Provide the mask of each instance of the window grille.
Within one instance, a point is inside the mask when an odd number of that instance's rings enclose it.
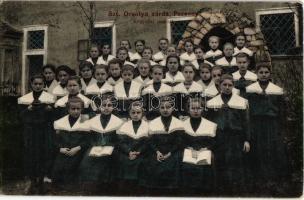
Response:
[[[112,35],[113,35],[112,31],[112,27],[97,27],[99,28],[94,28],[94,37],[92,42],[101,45],[106,43],[111,45],[112,43]]]
[[[44,30],[39,30],[37,31],[28,31],[28,38],[27,45],[27,49],[44,49]]]
[[[170,22],[171,30],[171,42],[172,44],[176,44],[177,46],[178,42],[182,39],[182,36],[185,31],[187,26],[190,21],[191,20],[184,20],[182,21],[172,21]]]

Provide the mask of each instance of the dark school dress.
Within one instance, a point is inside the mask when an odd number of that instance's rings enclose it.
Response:
[[[42,91],[44,92],[31,92],[17,99],[20,106],[20,114],[23,124],[24,154],[24,170],[25,175],[31,178],[42,177],[49,174],[48,173],[53,157],[53,144],[54,134],[52,126],[52,113],[53,109],[52,107],[55,102],[55,97],[49,93]],[[32,104],[32,110],[27,108]]]
[[[230,75],[238,70],[237,64],[236,62],[236,58],[234,57],[226,58],[225,56],[221,58],[217,60],[216,60],[215,64],[221,67],[223,71],[223,74],[230,74]]]
[[[120,180],[125,180],[137,182],[139,178],[140,168],[142,165],[143,160],[146,156],[147,151],[148,129],[149,129],[148,122],[143,120],[137,122],[130,120],[125,122],[117,132],[118,138],[118,155],[117,178]],[[129,159],[129,151],[136,151],[140,153],[136,159],[132,160]]]
[[[244,156],[243,149],[244,142],[250,140],[250,134],[248,126],[249,121],[248,116],[248,104],[247,100],[235,94],[229,95],[220,94],[207,102],[208,112],[208,117],[206,117],[217,124],[216,146],[214,151],[215,155],[217,182],[218,186],[224,188],[229,188],[233,191],[240,191],[241,187],[244,182],[244,164],[243,160]]]
[[[100,115],[100,114],[89,120],[90,129],[92,132],[90,136],[90,144],[88,149],[84,156],[83,160],[81,161],[80,168],[80,182],[92,182],[107,183],[112,181],[112,169],[116,163],[114,163],[114,152],[117,147],[117,137],[116,132],[124,122],[113,114],[109,115]],[[110,155],[92,156],[90,154],[93,148],[100,147],[104,147],[107,146],[114,147],[114,151]]]
[[[180,176],[181,150],[181,135],[183,131],[182,122],[178,119],[172,116],[173,117],[159,117],[151,121],[149,125],[149,133],[151,137],[149,141],[150,146],[149,153],[143,164],[143,169],[140,180],[140,185],[151,188],[160,188],[164,189],[169,188],[174,188],[178,187]],[[157,151],[160,151],[164,156],[171,151],[171,155],[166,159],[162,161],[157,161]]]
[[[142,93],[143,103],[145,110],[146,114],[145,115],[147,119],[148,120],[152,120],[160,116],[159,111],[160,102],[160,98],[164,96],[171,95],[172,93],[172,87],[164,83],[159,82],[155,83],[154,84],[153,80],[147,84],[149,85],[143,89]]]
[[[216,129],[217,125],[214,123],[204,118],[189,118],[183,122],[183,126],[185,130],[185,134],[183,136],[183,144],[184,148],[190,148],[196,151],[200,151],[203,148],[208,151],[212,151],[215,143]],[[209,191],[214,189],[215,183],[215,175],[214,160],[211,160],[211,164],[203,165],[194,164],[185,162],[182,162],[181,167],[181,186],[188,188],[194,188],[201,189],[201,191]]]
[[[129,108],[132,102],[136,100],[140,100],[141,99],[141,95],[142,85],[139,83],[133,80],[131,82],[127,82],[123,81],[117,83],[114,87],[114,91],[115,97],[117,101],[117,115],[122,118],[127,118],[129,115]]]
[[[246,87],[257,81],[257,75],[254,73],[248,70],[247,70],[245,74],[245,75],[242,76],[240,73],[240,71],[238,71],[232,74],[234,82],[235,88],[237,88],[240,92],[240,96],[246,98]]]
[[[77,118],[73,118],[68,115],[54,122],[54,128],[56,131],[56,138],[55,143],[57,154],[54,164],[53,169],[52,176],[55,183],[67,183],[77,181],[79,173],[78,172],[79,165],[82,159],[88,145],[88,141],[87,139],[90,132],[89,125],[86,121],[82,122],[81,116]],[[79,146],[82,148],[73,156],[68,156],[60,152],[60,148],[73,148]]]
[[[288,176],[290,167],[288,161],[286,147],[283,141],[283,137],[285,118],[284,109],[283,89],[269,81],[269,83],[265,90],[262,89],[259,82],[256,82],[247,87],[246,90],[249,103],[250,119],[252,139],[252,146],[253,164],[256,178],[262,182],[279,180]]]

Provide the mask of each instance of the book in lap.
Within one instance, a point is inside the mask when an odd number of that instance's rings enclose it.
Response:
[[[211,154],[212,154],[210,150],[203,150],[197,151],[190,149],[185,148],[184,151],[183,162],[198,165],[211,165]]]
[[[92,147],[90,151],[89,156],[98,157],[104,156],[108,156],[112,154],[114,147],[112,146],[96,146]]]

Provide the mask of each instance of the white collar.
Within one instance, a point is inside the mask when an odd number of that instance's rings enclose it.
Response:
[[[194,53],[191,53],[190,55],[186,52],[184,52],[184,53],[180,55],[180,59],[183,60],[193,61],[196,60],[196,57]]]
[[[81,83],[82,89],[86,89],[85,88],[94,84],[98,82],[97,81],[96,79],[92,77],[88,85],[87,86],[83,78],[79,79],[81,80]]]
[[[100,89],[97,84],[98,83],[95,83],[87,87],[86,88],[86,94],[95,94],[93,95],[103,94],[109,92],[113,92],[113,86],[111,85],[106,81]]]
[[[245,47],[241,48],[243,49],[238,49],[236,46],[234,49],[234,55],[236,55],[241,52],[248,54],[250,56],[254,55],[253,54],[253,52],[249,49]]]
[[[133,80],[136,81],[141,84],[143,85],[141,86],[146,86],[151,80],[152,79],[148,76],[143,80],[141,76],[140,75]]]
[[[244,75],[245,80],[256,81],[257,79],[257,75],[254,73],[248,70],[247,69],[245,76]],[[236,81],[240,79],[241,77],[240,71],[239,70],[237,71],[232,74],[234,81]]]
[[[165,59],[166,57],[166,55],[161,51],[157,52],[157,53],[153,55],[153,60],[156,61],[160,61]]]
[[[276,85],[271,82],[270,81],[265,91],[266,94],[275,95],[283,95],[284,93],[282,88]],[[254,83],[246,87],[246,92],[249,93],[254,93],[261,94],[263,91],[259,83],[260,82],[255,82],[257,83]]]
[[[140,125],[137,131],[137,133],[136,134],[133,127],[133,123],[132,120],[129,120],[122,125],[117,132],[117,134],[122,135],[126,135],[134,139],[138,139],[144,137],[148,137],[149,133],[149,126],[147,121],[143,120],[142,120]]]
[[[184,130],[182,122],[178,119],[173,116],[172,115],[172,119],[169,128],[168,132],[166,132],[163,124],[161,120],[161,117],[159,117],[151,121],[150,120],[149,127],[149,133],[150,135],[157,134],[169,134],[175,131],[182,130]]]
[[[215,51],[211,50],[207,51],[204,58],[206,59],[210,57],[213,57],[222,55],[222,51],[218,49]]]
[[[165,79],[162,79],[163,84],[164,83],[168,83],[169,81],[169,83],[184,82],[185,80],[184,76],[183,75],[180,71],[178,71],[175,76],[173,76],[168,72],[167,71]]]
[[[142,91],[142,95],[149,94],[153,94],[153,95],[158,97],[160,96],[164,96],[172,94],[172,87],[171,87],[168,85],[164,83],[161,83],[161,84],[160,88],[158,92],[155,91],[153,85],[153,79],[152,81],[151,79],[152,83],[147,86],[149,87],[147,87]]]
[[[103,56],[99,56],[99,57],[96,64],[103,64],[107,65],[109,61],[110,61],[115,58],[113,55],[109,54],[106,61],[105,59],[104,61]]]
[[[216,63],[216,65],[225,66],[237,66],[236,62],[236,58],[234,57],[232,57],[232,59],[230,63],[227,61],[226,57],[223,57],[215,61]]]
[[[215,83],[214,83],[212,80],[202,94],[204,96],[209,97],[213,97],[217,95],[219,93],[217,88],[216,87]]]
[[[55,87],[59,84],[55,78],[51,83],[49,87],[47,86],[45,86],[45,90],[49,93],[52,94],[53,91]]]
[[[120,77],[116,82],[111,76],[110,78],[107,79],[109,80],[107,80],[109,84],[113,86],[117,84],[117,83],[122,81],[124,80]]]
[[[236,109],[239,109],[244,110],[248,108],[248,101],[245,99],[236,94],[232,93],[232,95],[230,99],[227,104],[228,104],[228,107]],[[224,104],[220,94],[208,101],[207,102],[207,107],[212,109],[216,109],[221,108],[223,104]]]
[[[69,95],[67,95],[57,100],[55,104],[55,108],[58,107],[66,107],[66,103],[67,105]],[[91,102],[92,101],[83,95],[79,93],[77,96],[78,97],[84,102],[84,107],[87,108],[88,108]]]
[[[95,65],[91,57],[89,57],[86,61],[91,63],[91,64]],[[98,60],[98,59],[97,58],[97,60]]]
[[[191,125],[190,118],[189,118],[184,121],[183,120],[183,125],[184,129],[187,134],[195,137],[200,136],[207,136],[214,137],[216,136],[216,132],[217,124],[214,123],[204,118],[201,118],[201,122],[198,128],[194,133],[194,131]]]
[[[134,52],[131,56],[130,54],[130,59],[131,61],[136,60],[142,59],[141,58],[141,57],[139,53],[137,51],[135,54]]]
[[[88,121],[81,122],[81,116],[80,116],[72,127],[70,125],[69,119],[69,115],[67,115],[55,121],[54,124],[54,129],[57,130],[62,130],[71,132],[72,131],[90,131],[90,127],[89,126]]]
[[[64,96],[68,94],[68,92],[65,86],[65,88],[61,88],[63,87],[59,84],[54,88],[53,93],[53,95],[58,96]]]
[[[123,65],[130,65],[134,67],[135,69],[136,65],[134,63],[127,61],[125,61]]]
[[[100,114],[99,114],[93,118],[89,120],[90,129],[93,131],[100,133],[105,133],[114,131],[118,130],[123,123],[123,121],[114,115],[112,113],[110,119],[106,127],[104,129],[102,126],[100,120]]]
[[[42,92],[38,99],[41,103],[50,104],[56,103],[55,102],[55,97],[51,94],[48,93],[44,91],[42,91]],[[33,100],[34,102],[33,92],[31,92],[19,98],[18,99],[18,104],[28,105],[32,104]]]
[[[194,81],[193,81],[189,89],[187,90],[184,84],[185,83],[180,83],[174,87],[173,88],[173,93],[182,93],[186,94],[195,93],[201,93],[203,91],[202,86]]]
[[[122,81],[118,83],[114,86],[114,93],[116,98],[119,99],[135,99],[140,97],[141,90],[142,88],[142,84],[141,84],[136,81],[132,80],[131,83],[129,91],[129,95],[127,98],[126,92],[124,88],[124,81]]]

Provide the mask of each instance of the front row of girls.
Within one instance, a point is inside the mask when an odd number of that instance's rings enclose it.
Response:
[[[138,82],[133,80],[132,67],[125,65],[122,70],[122,81],[117,82],[114,88],[106,82],[107,68],[101,64],[94,72],[97,81],[91,91],[101,94],[94,103],[80,92],[81,83],[79,78],[71,76],[65,82],[68,93],[56,101],[54,96],[44,91],[44,76],[35,76],[31,78],[32,91],[18,99],[24,124],[25,166],[33,188],[40,186],[44,180],[52,179],[54,183],[69,183],[75,178],[84,183],[98,182],[105,183],[120,181],[143,186],[150,188],[199,188],[207,192],[213,189],[215,184],[225,192],[237,192],[248,184],[245,179],[248,172],[245,168],[244,157],[250,155],[250,164],[245,165],[252,168],[254,180],[251,181],[258,185],[262,183],[272,183],[286,176],[289,168],[281,131],[284,124],[283,90],[270,81],[270,67],[265,65],[257,65],[257,81],[245,87],[246,99],[234,92],[234,78],[227,74],[220,76],[221,68],[214,67],[211,72],[215,86],[219,93],[207,99],[193,94],[202,92],[193,80],[193,65],[185,65],[183,69],[184,82],[173,87],[161,82],[163,75],[163,69],[160,65],[153,66],[151,83],[140,91]],[[201,69],[202,84],[209,83],[207,67]],[[70,71],[61,66],[59,73],[64,77]],[[53,139],[51,128],[53,121],[56,133]],[[246,76],[240,68],[239,76],[240,80]],[[128,106],[126,110],[119,114],[120,106]],[[129,113],[128,121],[120,119]],[[54,162],[50,162],[53,154],[56,154]],[[113,99],[112,91],[118,98]],[[55,113],[55,123],[51,114]],[[176,113],[176,108],[182,109]],[[142,98],[138,101],[139,93]],[[63,87],[62,82],[58,86]]]

